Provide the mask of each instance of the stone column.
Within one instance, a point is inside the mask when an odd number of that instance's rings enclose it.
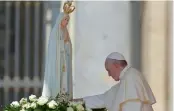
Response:
[[[168,30],[168,3],[167,1],[162,1],[156,2],[158,1],[151,2],[153,1],[149,1],[145,2],[141,2],[143,3],[142,18],[142,66],[142,71],[144,74],[155,95],[157,102],[154,106],[153,104],[154,111],[167,111],[167,94],[167,89],[168,85],[167,81],[168,75],[168,59],[167,61],[168,55],[168,50],[167,52],[169,39]]]

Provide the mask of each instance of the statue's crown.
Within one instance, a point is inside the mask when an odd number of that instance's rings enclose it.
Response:
[[[66,2],[65,2],[63,7],[64,13],[68,14],[72,13],[75,9],[75,6],[72,6],[72,2],[74,1],[68,1]]]

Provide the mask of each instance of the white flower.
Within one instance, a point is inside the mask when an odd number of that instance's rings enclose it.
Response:
[[[79,103],[76,107],[78,111],[84,111],[84,107],[80,104]]]
[[[76,106],[80,104],[81,105],[84,103],[80,101],[78,102],[70,102],[70,106]]]
[[[76,103],[76,104],[80,104],[81,105],[85,103],[83,101],[79,101],[77,102]]]
[[[48,98],[42,97],[40,97],[37,102],[37,104],[41,105],[41,106],[47,103],[48,102]]]
[[[25,109],[21,109],[20,111],[27,111]]]
[[[71,107],[69,107],[68,106],[67,111],[73,111],[75,110]]]
[[[49,108],[53,109],[57,108],[55,107],[59,105],[53,100],[51,101],[47,104]]]
[[[69,104],[70,106],[74,106],[78,105],[77,102],[70,102]]]
[[[27,102],[27,98],[23,98],[20,100],[20,104],[26,104]]]
[[[37,99],[36,95],[30,95],[29,98],[30,101],[35,102]]]
[[[87,111],[92,111],[92,109],[88,108],[87,107]]]
[[[11,106],[16,108],[20,106],[19,102],[17,101],[13,101],[11,104]]]
[[[29,103],[25,104],[21,107],[28,109],[32,106],[30,106],[30,103]]]
[[[35,109],[37,105],[36,103],[31,103],[31,108]]]

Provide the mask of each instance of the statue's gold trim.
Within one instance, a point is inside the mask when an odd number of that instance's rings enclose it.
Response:
[[[75,9],[75,6],[72,6],[72,1],[69,1],[65,2],[63,7],[64,13],[68,14],[72,13]]]

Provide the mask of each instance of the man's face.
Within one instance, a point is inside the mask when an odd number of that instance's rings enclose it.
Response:
[[[121,65],[110,63],[112,62],[105,62],[105,67],[108,72],[108,75],[112,77],[115,81],[119,81],[120,71],[121,73],[120,66]]]

